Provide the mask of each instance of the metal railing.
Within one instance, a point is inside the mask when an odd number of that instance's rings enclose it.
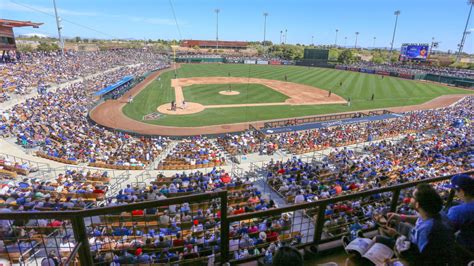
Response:
[[[264,123],[264,128],[272,128],[284,126],[304,124],[307,123],[317,122],[321,122],[333,120],[347,119],[352,118],[363,117],[367,116],[366,114],[359,112],[354,112],[352,113],[335,114],[327,115],[321,115],[309,117],[290,119],[280,120],[268,122]]]
[[[62,220],[60,227],[52,227],[62,232],[68,232],[72,233],[74,240],[74,251],[66,255],[67,261],[71,261],[76,250],[81,265],[94,265],[93,253],[90,246],[91,230],[96,226],[112,227],[111,215],[119,219],[114,222],[123,227],[125,223],[124,217],[129,217],[130,227],[134,227],[141,222],[135,215],[124,216],[122,212],[131,212],[135,210],[160,209],[166,209],[170,206],[186,203],[201,205],[203,202],[209,206],[209,202],[218,202],[214,210],[220,210],[219,224],[214,229],[220,237],[219,249],[221,262],[227,262],[236,263],[255,259],[259,256],[252,256],[242,259],[231,259],[230,240],[235,239],[235,235],[231,238],[229,233],[231,224],[239,224],[245,221],[250,221],[290,214],[293,220],[292,227],[281,229],[286,235],[304,237],[297,242],[297,247],[316,246],[334,239],[322,237],[324,224],[327,220],[325,212],[327,206],[343,202],[349,202],[381,194],[388,195],[390,199],[387,208],[391,211],[396,211],[398,205],[401,201],[402,190],[411,189],[420,183],[435,183],[449,180],[453,175],[450,175],[416,181],[349,194],[321,200],[272,209],[228,216],[228,191],[223,191],[174,197],[162,200],[147,201],[138,203],[131,203],[115,206],[94,208],[76,211],[12,212],[0,212],[0,222],[9,221],[18,225],[11,228],[22,228],[22,224],[34,220]],[[454,190],[450,190],[445,204],[450,205],[454,196]],[[315,211],[314,220],[309,218],[306,213],[310,211]],[[12,243],[18,242],[19,236],[15,236]],[[50,241],[57,241],[57,237],[52,237]],[[157,211],[155,222],[160,216]],[[469,171],[468,174],[474,174],[474,171]],[[147,222],[145,222],[145,228],[147,228]],[[300,228],[295,227],[299,224]]]
[[[101,207],[90,209],[75,211],[67,211],[22,212],[0,213],[0,221],[6,221],[11,222],[13,228],[21,228],[14,223],[45,220],[52,221],[61,221],[61,225],[57,227],[49,226],[48,224],[47,230],[59,230],[73,233],[73,249],[63,258],[70,262],[76,251],[79,257],[80,265],[94,265],[94,253],[91,249],[90,239],[95,235],[91,234],[95,227],[111,227],[115,224],[122,226],[128,222],[134,227],[139,226],[140,222],[145,224],[143,231],[152,226],[153,220],[146,221],[146,216],[124,216],[123,212],[131,212],[135,210],[160,209],[167,209],[171,205],[189,203],[192,209],[195,203],[199,208],[199,204],[209,203],[214,200],[218,200],[218,210],[221,214],[220,218],[221,222],[221,237],[228,234],[227,211],[227,191],[221,191],[217,192],[197,194],[193,195],[169,198],[169,199],[149,201],[137,203],[130,203],[123,205],[108,207]],[[38,241],[44,246],[43,254],[47,254],[51,248],[59,249],[59,245],[56,237],[51,237],[47,240],[52,243],[53,247],[46,242],[44,237],[40,237]],[[10,240],[10,242],[19,244],[26,239],[15,234]],[[228,250],[228,245],[223,241],[222,246],[222,250]],[[9,256],[13,253],[6,251],[9,260],[14,260]],[[117,221],[108,219],[111,215],[118,219]],[[25,257],[22,250],[20,247],[20,257]],[[36,230],[44,229],[46,227],[36,227]],[[9,240],[4,236],[3,241]],[[144,223],[140,218],[145,219]],[[129,220],[123,220],[128,217]]]
[[[51,170],[50,164],[34,161],[20,157],[19,157],[4,153],[0,153],[0,159],[4,158],[5,159],[9,160],[11,163],[15,164],[19,164],[21,165],[27,163],[29,166],[29,171],[30,173],[34,172],[45,171],[47,172]]]
[[[322,236],[324,223],[328,220],[325,214],[326,207],[330,205],[364,198],[384,193],[390,193],[391,200],[388,207],[390,212],[395,212],[398,205],[401,201],[400,195],[402,190],[416,187],[420,183],[435,183],[449,180],[453,175],[439,177],[421,180],[380,188],[340,196],[316,201],[297,204],[279,208],[256,212],[247,213],[236,215],[231,215],[227,218],[228,224],[239,223],[243,221],[250,221],[254,219],[264,219],[270,217],[280,216],[285,213],[293,213],[293,219],[297,218],[301,219],[301,225],[306,226],[307,236],[311,237],[304,240],[297,245],[298,247],[315,246],[335,240],[334,238],[328,238],[324,239]],[[223,261],[229,261],[233,264],[241,263],[257,259],[260,256],[253,256],[243,259],[230,259],[230,253],[222,251],[226,254],[222,254]],[[308,210],[316,210],[315,221],[310,224],[303,225],[303,219],[301,214]],[[450,206],[455,194],[454,190],[450,190],[449,195],[446,201],[446,206]],[[470,171],[466,174],[474,174],[474,171]],[[290,233],[296,232],[291,227]],[[225,242],[225,237],[223,234],[222,238]]]

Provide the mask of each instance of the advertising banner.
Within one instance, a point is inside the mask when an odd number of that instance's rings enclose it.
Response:
[[[414,79],[414,75],[410,74],[403,73],[399,73],[398,77],[399,76],[401,78],[410,79]]]
[[[386,76],[390,75],[390,73],[386,71],[376,71],[375,74],[382,75],[386,75]]]
[[[368,73],[373,74],[375,73],[375,70],[371,69],[366,69],[362,68],[361,67],[360,72],[364,73]]]

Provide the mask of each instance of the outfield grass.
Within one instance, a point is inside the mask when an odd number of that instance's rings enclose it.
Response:
[[[351,107],[339,104],[331,105],[273,106],[208,109],[202,112],[190,115],[180,116],[165,116],[157,120],[149,121],[142,121],[147,123],[171,126],[200,126],[253,121],[321,114],[379,108],[420,104],[442,95],[451,94],[469,94],[474,92],[471,91],[448,87],[430,83],[425,83],[390,77],[382,78],[376,75],[322,68],[312,68],[292,66],[210,64],[186,64],[177,70],[179,77],[198,77],[221,76],[245,77],[283,80],[286,74],[289,81],[313,86],[325,90],[329,90],[345,98],[351,97]],[[133,103],[126,105],[123,110],[128,117],[141,121],[143,116],[156,111],[157,107],[162,104],[171,102],[174,98],[174,90],[170,85],[170,81],[174,76],[173,72],[167,72],[162,75],[160,82],[156,80],[135,97]],[[369,101],[373,92],[375,96],[375,101]],[[338,85],[343,82],[342,86]]]
[[[218,105],[235,104],[258,103],[276,103],[283,102],[290,97],[261,84],[197,84],[189,86],[183,88],[184,98],[189,102],[194,102],[206,105]],[[241,92],[237,95],[223,95],[218,93],[221,91],[227,91],[230,85],[231,90]]]

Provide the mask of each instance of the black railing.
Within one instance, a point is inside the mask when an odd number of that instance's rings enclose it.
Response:
[[[366,114],[359,112],[354,112],[352,113],[333,114],[329,115],[322,115],[301,118],[287,119],[268,122],[264,123],[264,127],[265,129],[285,126],[289,126],[309,123],[318,122],[322,122],[334,120],[346,119],[363,117],[367,116]]]
[[[48,224],[48,227],[35,226],[34,229],[38,230],[57,230],[73,233],[73,245],[67,255],[62,256],[67,261],[71,261],[76,248],[79,257],[80,265],[94,265],[93,254],[90,244],[91,230],[95,227],[114,227],[113,223],[119,226],[129,223],[133,226],[139,226],[139,222],[144,223],[144,227],[153,227],[152,222],[157,220],[158,216],[151,217],[152,219],[147,221],[147,216],[123,216],[124,211],[128,213],[135,210],[158,209],[166,209],[171,205],[176,205],[185,203],[189,203],[193,209],[193,204],[197,205],[217,200],[220,207],[222,229],[220,236],[228,234],[228,227],[225,231],[226,224],[227,208],[227,191],[219,191],[221,192],[205,193],[137,203],[131,203],[123,205],[108,207],[104,207],[75,211],[64,211],[22,212],[0,213],[0,222],[11,221],[12,228],[16,228],[15,224],[23,224],[29,221],[50,220],[62,221],[60,226],[54,227]],[[20,246],[20,242],[26,242],[31,243],[31,239],[35,236],[24,237],[15,233],[7,238],[2,236],[3,241],[8,241],[5,246],[9,244],[14,247],[18,246],[20,258],[27,257],[37,257],[32,251],[27,256]],[[64,234],[59,237],[54,237],[47,238],[38,236],[36,242],[42,243],[44,258],[52,248],[59,250],[60,246],[57,239],[64,236]],[[19,262],[13,256],[18,257],[18,252],[10,250],[5,249],[6,257],[12,262]],[[111,222],[110,215],[119,220]],[[222,250],[226,249],[226,244],[222,242]],[[34,227],[23,227],[28,229]],[[146,221],[138,220],[142,218]]]
[[[326,208],[328,205],[364,198],[383,193],[391,192],[391,197],[389,209],[391,212],[395,212],[400,201],[400,194],[403,189],[413,188],[419,184],[424,183],[435,183],[450,180],[453,175],[439,177],[420,180],[405,183],[386,187],[359,192],[316,201],[297,204],[279,208],[256,212],[247,213],[238,215],[232,215],[227,218],[229,224],[244,221],[249,221],[255,219],[259,219],[280,216],[285,213],[293,213],[294,218],[299,216],[294,213],[309,210],[316,210],[316,218],[314,223],[313,232],[308,232],[309,240],[298,243],[297,247],[312,246],[317,246],[334,240],[334,238],[329,238],[323,239],[322,236],[324,224],[327,220],[325,213]],[[259,256],[252,256],[245,259],[237,259],[230,260],[229,256],[229,251],[225,254],[222,254],[224,262],[225,261],[231,260],[231,264],[242,263],[246,261],[254,260]],[[451,190],[445,204],[446,206],[450,206],[454,197],[454,190]],[[474,174],[474,171],[470,171],[466,174]],[[300,225],[304,225],[304,223],[300,221]],[[226,236],[222,236],[224,242]],[[291,228],[291,233],[295,232]]]
[[[230,240],[236,239],[236,236],[230,237],[230,225],[247,221],[255,221],[288,214],[292,216],[292,226],[280,228],[282,233],[286,238],[280,241],[287,241],[294,237],[304,236],[304,240],[296,242],[295,245],[300,247],[307,246],[316,246],[334,239],[322,237],[324,225],[327,220],[325,213],[326,207],[333,204],[367,198],[379,194],[389,195],[390,199],[387,208],[391,211],[396,211],[398,205],[401,200],[401,190],[412,188],[421,183],[433,183],[450,180],[452,175],[426,179],[344,195],[326,199],[267,210],[227,216],[228,206],[227,191],[223,191],[170,198],[162,200],[147,201],[116,206],[104,207],[75,211],[14,212],[8,213],[0,213],[0,221],[10,221],[15,225],[11,228],[22,228],[26,222],[33,220],[62,220],[62,225],[48,229],[44,233],[51,237],[50,241],[57,241],[58,237],[54,237],[52,232],[72,232],[74,241],[69,253],[63,257],[68,264],[75,259],[77,253],[81,265],[94,265],[94,253],[90,245],[91,229],[95,226],[113,227],[112,222],[121,226],[130,223],[133,228],[143,220],[135,216],[124,216],[123,212],[131,212],[135,210],[160,209],[166,209],[170,206],[188,203],[203,209],[202,204],[216,203],[214,211],[220,210],[221,216],[215,221],[220,221],[220,226],[213,228],[220,238],[220,261],[234,263],[257,259],[258,256],[251,256],[244,259],[230,259]],[[450,205],[454,196],[455,191],[451,190],[445,204]],[[158,212],[155,216],[147,218],[149,223],[158,221],[160,216]],[[19,245],[21,236],[12,237],[11,243]],[[25,255],[20,247],[20,257],[31,257],[36,255]],[[314,213],[315,220],[308,216],[309,211]],[[145,219],[145,228],[147,225],[146,215],[141,217]],[[39,226],[37,230],[46,230]],[[474,171],[469,171],[468,174],[474,174]],[[43,238],[43,245],[47,246]],[[297,228],[298,222],[301,227]]]

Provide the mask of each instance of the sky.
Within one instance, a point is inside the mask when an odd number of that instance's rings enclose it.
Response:
[[[439,50],[457,50],[457,45],[461,39],[469,11],[469,6],[466,0],[295,0],[101,0],[56,0],[59,15],[62,19],[63,36],[74,37],[108,39],[112,38],[135,39],[216,39],[216,16],[215,9],[219,9],[219,40],[262,41],[264,29],[264,12],[268,12],[266,32],[266,39],[276,43],[280,42],[280,31],[287,29],[287,43],[311,44],[313,35],[315,44],[334,44],[336,40],[336,28],[338,30],[337,45],[353,46],[355,42],[355,32],[360,32],[358,39],[358,46],[373,47],[375,38],[375,47],[390,47],[395,21],[394,10],[400,10],[394,45],[398,50],[402,43],[431,43],[432,37],[439,42]],[[0,17],[5,19],[26,20],[45,23],[39,29],[27,28],[15,28],[15,34],[37,33],[52,36],[57,36],[53,5],[53,0],[0,0]],[[472,29],[473,33],[468,35],[464,51],[474,53],[474,11],[467,29]],[[172,5],[176,16],[175,21]]]

